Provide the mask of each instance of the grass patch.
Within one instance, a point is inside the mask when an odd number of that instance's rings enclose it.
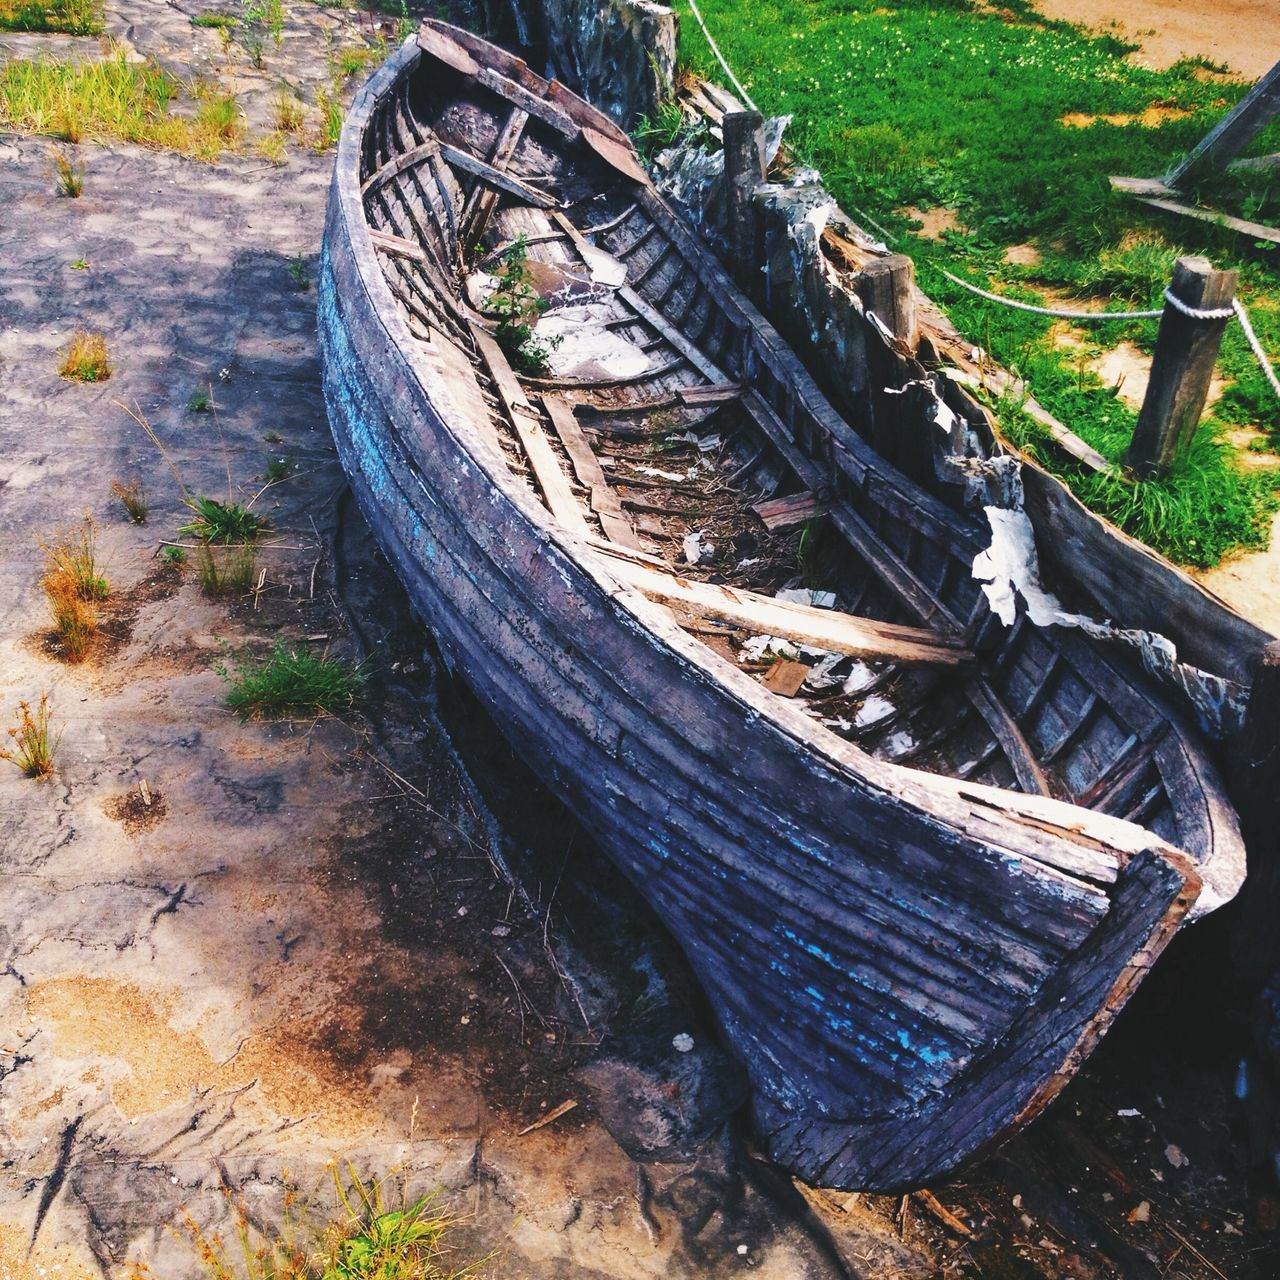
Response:
[[[215,598],[230,595],[244,595],[252,588],[255,579],[257,555],[256,548],[250,543],[217,546],[202,542],[197,552],[197,571],[201,591],[206,597]]]
[[[45,32],[75,35],[96,35],[102,32],[104,14],[102,0],[0,0],[0,30],[24,32]]]
[[[281,89],[272,100],[272,114],[274,126],[277,132],[285,134],[295,134],[301,131],[305,123],[305,109],[302,103],[289,91]]]
[[[188,505],[195,514],[195,518],[178,529],[179,536],[193,536],[205,543],[217,543],[225,545],[252,543],[268,523],[244,505],[229,501],[223,502],[203,495],[188,499]]]
[[[240,115],[228,95],[184,85],[151,62],[131,63],[125,49],[117,47],[104,58],[65,64],[44,59],[10,61],[0,69],[0,126],[23,132],[47,135],[73,142],[119,140],[146,146],[166,148],[211,161],[239,140]],[[197,102],[193,115],[177,115],[170,108],[185,92]]]
[[[762,111],[795,116],[786,139],[799,161],[819,167],[831,192],[854,217],[885,231],[895,248],[913,254],[921,286],[944,306],[959,330],[1001,363],[1022,373],[1039,402],[1111,459],[1123,457],[1133,423],[1052,339],[1051,322],[976,299],[944,278],[940,267],[1028,301],[1103,297],[1111,309],[1158,309],[1176,257],[1196,253],[1240,272],[1240,290],[1266,349],[1280,353],[1280,251],[1251,244],[1220,229],[1155,213],[1110,190],[1107,174],[1158,175],[1170,169],[1246,91],[1244,83],[1204,79],[1199,59],[1157,72],[1123,61],[1124,44],[1039,17],[1024,0],[981,8],[964,0],[765,0],[748,8],[727,0],[699,0],[708,26]],[[1230,549],[1265,546],[1273,477],[1239,469],[1207,420],[1187,458],[1162,482],[1120,488],[1077,471],[1070,459],[1009,413],[1004,428],[1036,446],[1042,463],[1069,482],[1081,498],[1143,540],[1186,565],[1212,564]],[[1280,442],[1280,409],[1238,328],[1227,328],[1218,367],[1229,383],[1214,413],[1221,423],[1260,426]],[[1223,210],[1262,218],[1280,213],[1280,185],[1271,174],[1219,178],[1199,191]],[[945,233],[940,242],[914,237],[904,207],[956,209],[966,230]],[[1090,325],[1087,338],[1109,348],[1124,340],[1151,351],[1158,326],[1155,321]],[[700,75],[723,77],[692,17],[681,23],[681,59]],[[1004,250],[1026,241],[1040,248],[1040,264],[1020,268],[1005,262]],[[1247,150],[1256,155],[1280,151],[1280,120],[1269,125]]]
[[[50,160],[59,194],[69,198],[78,198],[83,194],[84,178],[84,168],[75,162],[62,148],[54,147],[50,149]]]
[[[340,98],[335,94],[322,89],[317,91],[318,127],[315,145],[315,149],[322,152],[336,145],[340,136],[344,114]]]
[[[53,734],[50,729],[50,713],[47,693],[42,693],[34,713],[27,701],[20,701],[16,714],[16,724],[8,729],[9,744],[0,751],[0,759],[6,760],[18,767],[26,776],[38,780],[47,780],[54,773],[54,757],[61,734]]]
[[[187,406],[188,411],[194,413],[203,413],[210,412],[213,403],[211,392],[205,389],[198,389],[192,393],[188,399]]]
[[[295,286],[298,290],[304,292],[309,290],[312,284],[306,270],[306,259],[302,253],[298,253],[288,264],[288,270]]]
[[[111,481],[111,491],[120,501],[131,522],[137,524],[145,523],[150,508],[144,497],[140,480],[134,478],[127,485],[118,480]]]
[[[41,582],[63,654],[68,662],[79,663],[88,655],[98,626],[97,604],[109,596],[109,585],[96,560],[96,530],[92,517],[86,514],[79,528],[44,547],[47,563]]]
[[[162,558],[166,565],[176,567],[186,564],[188,558],[186,549],[180,546],[170,545],[164,547]]]
[[[110,378],[112,372],[104,336],[77,329],[69,341],[59,368],[60,375],[65,379],[90,383],[102,382]]]
[[[216,29],[222,31],[230,31],[239,25],[239,17],[232,14],[214,11],[206,11],[191,17],[191,24],[197,28]]]
[[[297,714],[312,715],[323,713],[336,714],[349,710],[354,704],[362,683],[361,673],[349,664],[311,654],[302,648],[278,639],[268,657],[256,659],[243,657],[231,669],[219,668],[219,674],[232,685],[226,699],[228,706],[244,720]]]

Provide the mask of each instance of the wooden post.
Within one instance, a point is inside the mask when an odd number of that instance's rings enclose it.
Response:
[[[855,279],[855,290],[866,311],[873,312],[892,334],[905,345],[909,353],[914,354],[919,338],[915,306],[914,261],[906,255],[894,254],[868,262]]]
[[[1148,479],[1164,475],[1193,436],[1203,410],[1227,318],[1203,320],[1187,316],[1166,300],[1158,335],[1149,384],[1126,460],[1126,468],[1139,478]],[[1211,311],[1229,307],[1234,296],[1237,272],[1215,270],[1206,258],[1189,256],[1176,262],[1171,287],[1172,294],[1192,308]]]
[[[762,132],[763,116],[757,111],[726,112],[722,120],[726,188],[728,200],[728,231],[734,278],[754,299],[759,300],[762,294],[761,257],[753,195],[756,188],[766,177]]]
[[[1220,170],[1242,150],[1280,110],[1280,61],[1272,68],[1214,129],[1210,131],[1185,159],[1167,174],[1163,181],[1166,187],[1175,188],[1200,172],[1211,169]]]

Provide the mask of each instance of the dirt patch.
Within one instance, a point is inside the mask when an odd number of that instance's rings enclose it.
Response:
[[[1047,17],[1078,23],[1089,29],[1108,32],[1140,46],[1133,59],[1143,65],[1162,70],[1183,58],[1202,57],[1227,65],[1240,76],[1254,80],[1268,71],[1276,57],[1274,42],[1260,36],[1274,29],[1276,14],[1274,0],[1214,0],[1213,4],[1189,3],[1185,0],[1132,0],[1120,7],[1112,0],[1035,0],[1036,8]]]
[[[925,211],[915,206],[908,206],[896,211],[922,224],[917,234],[924,238],[932,240],[940,240],[946,232],[964,229],[957,210],[941,206],[933,206]]]
[[[1247,618],[1274,634],[1280,634],[1280,513],[1271,521],[1270,542],[1267,550],[1228,559],[1211,570],[1191,571],[1199,581]],[[1248,459],[1251,455],[1245,452],[1242,457]]]
[[[1059,118],[1059,123],[1068,128],[1085,129],[1099,123],[1120,127],[1136,124],[1149,129],[1160,128],[1163,124],[1189,117],[1193,113],[1172,103],[1158,102],[1150,105],[1138,113],[1107,113],[1096,115],[1080,112],[1069,113]]]
[[[167,814],[167,807],[162,793],[148,788],[146,798],[139,788],[111,797],[103,803],[103,810],[107,817],[121,824],[127,835],[136,835],[152,830],[160,824]]]
[[[1034,267],[1040,265],[1043,259],[1040,250],[1032,244],[1024,243],[1007,247],[1004,251],[1004,260],[1011,265]]]

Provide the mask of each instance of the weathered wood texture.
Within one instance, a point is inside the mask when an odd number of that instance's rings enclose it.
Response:
[[[1205,320],[1184,314],[1167,300],[1159,329],[1148,387],[1127,455],[1126,466],[1142,479],[1164,476],[1189,445],[1201,418],[1228,316]],[[1205,311],[1227,311],[1234,295],[1237,272],[1216,270],[1206,258],[1190,257],[1178,259],[1169,291],[1190,308]]]
[[[1280,62],[1277,62],[1227,115],[1186,157],[1167,174],[1164,180],[1168,187],[1177,188],[1202,173],[1223,168],[1249,144],[1252,140],[1280,111]]]
[[[987,652],[985,676],[1034,754],[1073,758],[1063,775],[1092,795],[1096,810],[894,766],[843,742],[701,644],[632,584],[642,553],[600,554],[552,478],[539,412],[479,332],[449,318],[457,306],[433,299],[420,263],[376,253],[367,219],[400,236],[416,228],[429,262],[457,259],[459,177],[411,170],[362,201],[360,181],[431,130],[430,103],[506,70],[529,94],[547,92],[528,71],[474,39],[428,23],[441,62],[405,48],[357,95],[340,139],[318,291],[326,400],[341,460],[372,529],[447,656],[533,768],[571,807],[680,939],[754,1085],[757,1117],[772,1154],[808,1178],[843,1186],[911,1187],[950,1169],[1038,1110],[1070,1074],[1197,895],[1199,871],[1159,830],[1208,863],[1231,859],[1235,838],[1210,771],[1177,720],[1083,641],[1020,626]],[[707,367],[683,376],[750,386],[740,403],[806,486],[836,493],[830,517],[906,614],[950,646],[963,634],[992,639],[977,589],[962,568],[977,544],[966,523],[883,464],[830,408],[790,353],[647,186],[633,184],[616,235],[631,244],[638,215],[658,228],[629,261],[633,294],[654,312],[689,280]],[[549,505],[511,468],[492,414],[543,458],[534,472]],[[556,104],[579,128],[596,128],[596,112],[564,93]],[[495,93],[487,120],[489,148],[514,98]],[[570,153],[575,174],[599,163],[587,149]],[[419,309],[436,319],[428,338],[415,337]],[[672,394],[667,373],[636,395]],[[1157,829],[1147,831],[1109,815],[1131,812]]]
[[[726,193],[728,201],[728,229],[734,278],[750,295],[758,297],[762,291],[757,221],[754,204],[755,189],[767,178],[761,133],[764,118],[757,110],[727,113],[722,119]]]

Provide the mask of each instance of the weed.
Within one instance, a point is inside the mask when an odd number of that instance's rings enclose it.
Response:
[[[91,383],[105,381],[112,375],[104,336],[77,329],[70,339],[59,368],[60,375],[65,379]]]
[[[96,527],[92,516],[86,511],[79,527],[73,531],[61,535],[50,545],[41,544],[48,560],[48,572],[65,578],[71,585],[71,589],[83,600],[91,602],[107,599],[109,592],[109,585],[96,560]]]
[[[178,529],[179,536],[193,536],[205,543],[220,543],[226,545],[251,543],[266,525],[266,521],[254,513],[246,506],[229,501],[224,503],[204,495],[188,499],[187,504],[195,514],[195,518]]]
[[[303,104],[289,92],[281,90],[272,101],[273,126],[281,133],[296,134],[302,129],[305,122],[305,110]]]
[[[54,33],[76,35],[97,35],[103,30],[103,0],[0,0],[0,30]]]
[[[633,135],[638,148],[646,158],[652,158],[675,143],[685,128],[686,123],[683,111],[678,101],[672,100],[659,105],[655,117],[642,116],[634,128]]]
[[[372,46],[359,45],[343,47],[330,56],[330,72],[335,79],[344,80],[377,64],[385,58],[387,50],[384,41]]]
[[[218,104],[219,96],[183,84],[151,62],[130,63],[127,49],[117,45],[103,58],[75,62],[17,59],[0,66],[0,127],[62,138],[69,141],[117,139],[142,145],[167,148],[204,159],[215,159],[226,146],[238,139],[239,123],[229,124],[226,107]],[[169,108],[184,88],[215,103],[200,107],[193,118],[173,115]]]
[[[40,582],[46,596],[63,653],[68,662],[79,663],[87,656],[98,627],[96,602],[81,595],[74,582],[65,572],[51,568]]]
[[[144,498],[140,481],[135,478],[126,485],[118,480],[111,481],[111,491],[121,502],[130,520],[137,525],[145,523],[150,508]]]
[[[84,180],[84,171],[82,166],[76,163],[62,148],[54,147],[49,151],[57,188],[60,194],[69,198],[78,198],[83,194]]]
[[[231,686],[226,704],[244,720],[295,713],[311,715],[322,713],[337,714],[352,708],[362,682],[361,672],[347,664],[331,659],[316,656],[299,647],[277,639],[270,654],[260,660],[242,656],[231,671],[224,667],[218,671]]]
[[[16,715],[17,723],[7,730],[11,745],[0,751],[0,758],[13,763],[28,777],[38,780],[46,780],[52,776],[54,769],[54,757],[61,734],[51,734],[49,724],[51,715],[48,704],[48,694],[43,691],[33,715],[28,701],[20,701]]]
[[[216,546],[205,543],[197,550],[197,569],[202,593],[211,598],[232,594],[246,594],[253,585],[256,568],[256,548],[251,544],[244,543],[230,546]]]
[[[286,160],[286,144],[285,135],[278,131],[274,131],[258,138],[255,144],[256,150],[265,159],[274,165],[283,165]]]
[[[499,319],[495,335],[519,371],[534,377],[546,372],[550,355],[561,343],[559,336],[543,340],[536,337],[533,328],[539,316],[548,309],[548,302],[536,293],[528,276],[526,238],[521,234],[506,252],[498,276],[498,282],[486,300],[486,308]]]
[[[288,264],[288,269],[296,287],[301,291],[310,290],[311,282],[307,274],[305,256],[299,252]]]
[[[75,270],[85,270],[89,268],[90,262],[83,256],[70,264],[70,269]]]
[[[235,15],[213,11],[206,11],[191,17],[192,26],[228,31],[234,29],[239,23],[239,18]]]
[[[211,391],[206,389],[198,389],[191,394],[187,403],[188,411],[194,413],[205,413],[210,411],[213,403]]]
[[[196,118],[198,129],[203,138],[221,143],[231,143],[237,141],[242,131],[242,117],[237,103],[232,95],[220,93],[204,94],[197,109]]]
[[[320,118],[315,150],[324,151],[335,145],[340,137],[344,113],[341,102],[337,97],[322,89],[317,92],[317,105]]]
[[[262,477],[267,484],[279,483],[288,477],[292,470],[292,464],[290,460],[284,457],[272,457],[266,464],[263,470]]]
[[[264,442],[271,444],[282,443],[282,436],[277,432],[273,430],[265,433],[263,437]]]
[[[172,566],[180,566],[185,564],[188,558],[186,549],[180,546],[170,545],[164,547],[162,557],[166,564]]]

